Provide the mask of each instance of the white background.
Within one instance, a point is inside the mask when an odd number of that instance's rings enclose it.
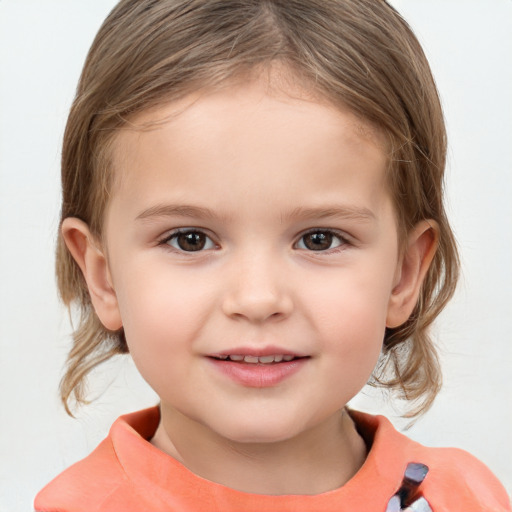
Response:
[[[55,233],[58,225],[60,144],[66,117],[86,51],[103,19],[114,4],[114,0],[0,0],[0,445],[0,511],[32,510],[33,495],[54,475],[95,448],[117,415],[156,403],[156,398],[137,375],[128,359],[104,366],[93,379],[91,391],[99,400],[81,410],[76,421],[66,416],[57,398],[57,387],[70,341],[70,328],[66,313],[58,303],[53,274]],[[448,178],[448,207],[462,252],[464,275],[457,296],[437,324],[446,384],[433,409],[408,432],[411,437],[431,446],[460,446],[482,459],[512,492],[511,447],[512,269],[512,0],[394,0],[395,4],[416,31],[431,61],[445,107],[450,140]],[[363,396],[355,400],[356,405],[373,412],[385,412],[401,427],[394,410],[374,397]]]

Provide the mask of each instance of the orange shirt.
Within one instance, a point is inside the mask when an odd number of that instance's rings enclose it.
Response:
[[[511,511],[509,499],[504,489],[488,468],[468,453],[458,449],[426,448],[397,432],[386,418],[350,411],[359,431],[370,447],[366,461],[354,477],[341,488],[317,495],[295,495],[271,496],[239,492],[196,476],[180,463],[148,442],[153,435],[159,422],[159,409],[156,407],[120,417],[113,425],[107,438],[87,457],[66,470],[43,489],[35,499],[35,510],[42,512],[168,512],[172,511],[187,512],[195,511],[206,512],[384,512],[388,502],[401,483],[408,462],[422,462],[430,469],[420,488],[434,512],[498,512]]]

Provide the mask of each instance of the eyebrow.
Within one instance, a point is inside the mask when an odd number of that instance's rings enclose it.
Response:
[[[207,208],[189,205],[171,204],[164,204],[162,205],[156,205],[142,211],[136,218],[141,220],[157,217],[180,216],[185,217],[205,219],[216,219],[220,217],[211,210]],[[226,216],[221,216],[222,219],[226,219]]]
[[[281,221],[297,218],[306,220],[313,219],[318,219],[337,218],[369,222],[376,219],[375,214],[369,209],[365,207],[358,207],[350,205],[330,205],[316,208],[311,208],[297,207],[288,214],[284,216],[281,216]]]
[[[294,219],[301,219],[305,220],[335,218],[354,220],[358,221],[369,222],[376,219],[375,214],[369,209],[365,207],[358,207],[350,205],[330,205],[326,206],[310,208],[298,207],[294,209],[280,218],[281,222],[288,221]],[[171,204],[162,204],[153,206],[144,210],[136,216],[136,220],[144,220],[159,217],[168,217],[177,216],[209,220],[219,219],[224,221],[232,219],[235,216],[225,215],[219,215],[210,209],[191,205]]]

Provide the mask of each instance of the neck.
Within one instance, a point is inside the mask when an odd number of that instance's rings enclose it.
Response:
[[[293,438],[271,443],[238,443],[224,438],[212,432],[207,428],[173,410],[162,409],[162,418],[151,442],[158,448],[175,458],[198,476],[243,492],[271,495],[298,494],[318,494],[339,488],[352,478],[362,465],[366,456],[366,446],[357,432],[352,419],[345,411],[337,413],[313,429],[308,430]]]

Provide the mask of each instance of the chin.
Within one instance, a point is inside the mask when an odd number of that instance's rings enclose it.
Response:
[[[254,444],[260,444],[275,443],[285,441],[301,433],[297,428],[297,423],[282,421],[272,421],[260,418],[252,418],[252,421],[246,421],[235,424],[224,425],[220,428],[216,429],[219,434],[233,442],[237,443]]]

